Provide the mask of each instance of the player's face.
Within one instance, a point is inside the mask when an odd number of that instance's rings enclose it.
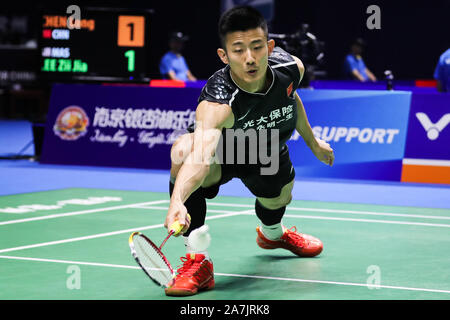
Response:
[[[238,84],[246,86],[249,90],[258,90],[265,83],[268,61],[268,57],[273,50],[274,44],[273,40],[267,41],[267,38],[262,28],[257,28],[244,31],[238,31],[226,34],[226,51],[220,48],[218,52],[223,62],[229,64],[234,80],[240,82]]]

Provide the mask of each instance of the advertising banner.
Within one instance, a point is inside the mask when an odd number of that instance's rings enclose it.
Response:
[[[450,94],[440,93],[433,94],[419,93],[413,93],[411,105],[411,110],[409,118],[407,142],[405,153],[405,159],[403,160],[402,181],[415,182],[438,183],[445,183],[450,184]]]
[[[133,86],[114,86],[70,84],[56,84],[52,89],[41,161],[43,163],[143,168],[170,169],[170,148],[177,137],[184,132],[187,127],[195,118],[195,110],[200,89],[196,88],[156,88]]]
[[[161,169],[170,169],[170,148],[174,141],[194,120],[200,88],[172,88],[140,86],[114,86],[70,84],[57,84],[53,88],[51,97],[41,161],[43,163]],[[317,160],[298,134],[294,133],[288,144],[292,160],[298,177],[311,177],[365,179],[400,181],[406,140],[411,93],[395,91],[315,90],[297,90],[303,102],[314,133],[318,137],[330,143],[335,152],[336,158],[334,166],[330,168]]]
[[[306,145],[298,134],[294,135],[288,143],[292,161],[298,176],[311,177],[362,179],[400,181],[402,161],[404,154],[411,94],[410,92],[388,91],[312,90],[300,89],[298,93],[304,104],[307,115],[315,136],[329,143],[335,152],[335,162],[333,167],[326,166],[317,159]]]

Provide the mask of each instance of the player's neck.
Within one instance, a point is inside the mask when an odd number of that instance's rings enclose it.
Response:
[[[257,93],[266,92],[270,85],[272,81],[272,73],[267,71],[270,68],[268,67],[265,74],[266,75],[259,80],[252,83],[248,83],[243,81],[235,75],[233,71],[230,68],[230,74],[232,78],[233,81],[237,84],[239,88],[243,89],[245,91],[252,93]]]

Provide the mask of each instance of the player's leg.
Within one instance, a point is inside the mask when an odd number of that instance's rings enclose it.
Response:
[[[297,233],[295,227],[288,229],[284,228],[282,221],[287,205],[292,201],[292,190],[294,185],[295,171],[292,165],[287,148],[280,153],[279,164],[279,169],[277,173],[273,175],[262,175],[254,173],[245,179],[243,181],[250,190],[257,198],[255,202],[255,211],[257,216],[261,222],[261,226],[257,228],[257,242],[260,247],[266,249],[285,248],[300,256],[314,256],[319,254],[322,250],[323,246],[320,240],[308,235]]]
[[[323,249],[323,243],[318,239],[309,235],[297,232],[296,226],[288,229],[283,226],[282,219],[286,210],[286,206],[291,202],[292,196],[293,180],[282,188],[279,196],[271,198],[258,197],[255,202],[255,211],[261,222],[261,227],[257,227],[257,244],[264,249],[270,249],[283,248],[288,250],[301,257],[311,257],[320,254]]]
[[[286,206],[291,202],[292,198],[292,191],[294,184],[294,180],[292,180],[281,188],[281,191],[279,196],[272,198],[261,197],[257,197],[257,199],[260,203],[260,204],[269,209],[275,210]]]
[[[268,238],[273,240],[280,239],[284,231],[281,222],[287,206],[292,201],[292,191],[295,179],[292,180],[281,188],[280,196],[270,198],[264,197],[257,197],[255,203],[255,211],[257,216],[261,222],[261,230]]]

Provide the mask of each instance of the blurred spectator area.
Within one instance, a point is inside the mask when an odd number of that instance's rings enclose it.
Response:
[[[23,8],[12,7],[7,10],[0,11],[0,118],[17,118],[22,119],[37,120],[44,117],[47,111],[48,97],[48,91],[45,85],[40,85],[37,78],[38,62],[38,52],[35,16],[29,13],[30,8],[23,7]]]

